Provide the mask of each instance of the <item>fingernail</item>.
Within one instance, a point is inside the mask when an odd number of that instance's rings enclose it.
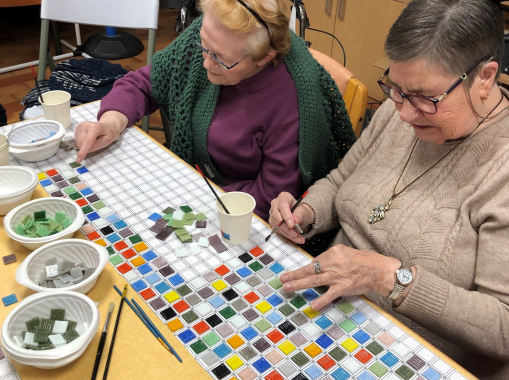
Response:
[[[309,307],[310,307],[310,309],[314,311],[315,309],[312,303]]]
[[[290,284],[284,284],[284,289],[286,290],[290,290],[291,287]]]
[[[285,274],[281,276],[280,279],[281,282],[286,282],[288,280],[288,276],[289,275]]]

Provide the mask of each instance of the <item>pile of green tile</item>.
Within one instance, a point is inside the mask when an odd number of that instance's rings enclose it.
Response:
[[[56,212],[54,218],[48,217],[46,215],[46,211],[35,211],[33,217],[29,213],[22,219],[21,223],[14,227],[14,231],[19,235],[33,238],[46,237],[62,231],[70,226],[75,221],[63,212]]]
[[[51,309],[50,318],[38,317],[33,318],[26,322],[27,331],[22,331],[22,336],[15,336],[14,340],[20,347],[33,350],[47,350],[60,347],[71,342],[80,336],[76,330],[77,322],[65,319],[65,309]]]
[[[192,237],[184,227],[186,225],[192,226],[194,220],[202,221],[207,219],[204,213],[194,214],[189,206],[180,206],[180,210],[176,210],[170,207],[163,210],[163,219],[167,221],[167,226],[174,228],[176,234],[183,243],[190,242],[194,241]]]

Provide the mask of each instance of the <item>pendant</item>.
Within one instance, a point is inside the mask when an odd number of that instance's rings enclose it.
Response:
[[[373,224],[385,218],[385,212],[388,211],[391,205],[393,200],[396,197],[392,196],[391,197],[381,204],[379,206],[375,206],[372,211],[368,218],[368,223]]]

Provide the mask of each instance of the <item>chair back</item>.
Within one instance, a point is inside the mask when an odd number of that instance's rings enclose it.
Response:
[[[313,56],[329,73],[337,85],[339,90],[343,97],[348,114],[354,130],[355,136],[359,139],[366,110],[368,94],[367,87],[354,77],[354,74],[332,58],[320,52],[310,48],[309,51]]]

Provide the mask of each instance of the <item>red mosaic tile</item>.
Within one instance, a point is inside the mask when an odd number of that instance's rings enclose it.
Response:
[[[371,360],[372,356],[369,352],[364,349],[360,349],[354,356],[362,363],[365,364]]]
[[[116,268],[120,273],[124,274],[132,270],[132,268],[128,263],[124,263]]]
[[[128,246],[124,241],[120,241],[114,244],[115,250],[116,248],[119,252],[120,251],[128,247]]]
[[[267,334],[267,336],[273,343],[277,343],[279,341],[284,338],[284,335],[279,331],[275,329],[276,330],[274,330]]]
[[[266,380],[284,380],[283,376],[281,376],[281,374],[277,371],[275,370],[271,372],[266,376],[265,377]]]
[[[59,174],[57,170],[53,169],[52,169],[48,171],[47,170],[46,174],[51,177],[56,175]]]
[[[182,301],[178,302],[177,303],[173,305],[173,307],[177,312],[181,313],[190,307],[183,299]]]
[[[211,328],[210,327],[205,321],[202,321],[197,324],[193,326],[193,328],[198,334],[202,334]]]
[[[260,298],[256,293],[252,292],[249,293],[244,296],[244,297],[248,302],[252,304],[253,303],[260,299]]]
[[[221,265],[221,266],[215,269],[215,270],[219,275],[223,276],[227,273],[231,271],[224,265]]]
[[[135,256],[136,256],[136,252],[134,250],[130,249],[121,252],[121,254],[125,259],[129,259]]]
[[[334,360],[329,356],[327,355],[322,356],[317,362],[323,369],[327,370],[334,366],[336,364]]]
[[[257,246],[255,247],[249,251],[253,256],[257,257],[264,253],[264,251],[259,247]]]
[[[101,236],[97,231],[93,231],[95,232],[92,232],[87,235],[86,235],[89,240],[95,240],[100,238]]]
[[[156,294],[155,293],[151,288],[148,288],[139,293],[142,297],[146,300],[153,298]]]
[[[83,207],[87,205],[89,203],[83,198],[81,199],[80,199],[74,202],[76,203],[81,207]]]

